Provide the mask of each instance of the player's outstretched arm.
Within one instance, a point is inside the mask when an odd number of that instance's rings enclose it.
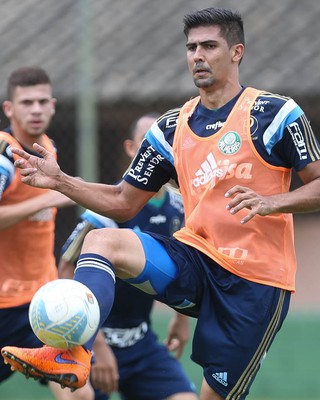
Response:
[[[21,221],[26,219],[42,210],[54,207],[61,208],[70,206],[75,204],[73,201],[64,195],[56,191],[50,190],[45,193],[41,195],[27,199],[17,203],[6,205],[0,206],[0,231],[8,228],[16,224]]]
[[[53,189],[62,193],[77,203],[84,207],[117,221],[125,221],[132,218],[147,202],[155,193],[136,188],[128,183],[123,181],[116,185],[110,185],[87,182],[76,177],[72,177],[64,173],[60,168],[53,155],[41,146],[34,143],[34,148],[43,158],[36,157],[18,148],[12,148],[12,152],[22,157],[15,162],[15,166],[21,170],[22,180],[26,184],[37,187]]]

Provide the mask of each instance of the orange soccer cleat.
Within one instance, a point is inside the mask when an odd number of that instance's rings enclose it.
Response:
[[[81,345],[68,350],[62,350],[47,346],[40,348],[21,348],[10,346],[6,346],[1,349],[1,353],[4,359],[6,364],[10,364],[12,370],[16,370],[24,374],[27,378],[31,377],[37,380],[42,378],[59,383],[62,388],[67,387],[73,391],[85,385],[88,378],[90,370],[91,352],[84,349]]]

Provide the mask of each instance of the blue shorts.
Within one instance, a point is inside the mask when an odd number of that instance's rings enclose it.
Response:
[[[168,270],[171,277],[176,269],[176,277],[168,283],[165,290],[154,298],[167,304],[178,311],[197,318],[197,322],[193,339],[192,353],[191,358],[203,368],[205,378],[210,387],[224,398],[242,400],[248,395],[251,384],[276,334],[280,328],[288,312],[291,293],[285,290],[252,282],[234,275],[220,266],[216,262],[197,250],[172,238],[168,238],[160,235],[135,232],[141,240],[146,256],[146,267],[142,274],[147,282],[154,288],[159,287],[158,283],[161,279],[161,267],[164,271],[164,280],[168,280]]]
[[[118,364],[120,378],[119,383],[119,391],[122,400],[163,400],[178,393],[191,392],[195,392],[195,388],[184,372],[180,363],[170,355],[164,345],[158,343],[156,336],[150,331],[147,336],[134,346],[121,349],[114,349]],[[95,396],[95,400],[108,400],[108,396],[96,391]],[[130,362],[123,362],[126,360],[130,360]]]
[[[28,315],[29,303],[16,307],[12,308],[0,309],[0,348],[11,345],[14,346],[30,348],[37,347],[42,347],[43,343],[38,340],[31,328],[29,321]],[[12,372],[9,364],[4,364],[4,359],[0,356],[0,383],[11,376]]]

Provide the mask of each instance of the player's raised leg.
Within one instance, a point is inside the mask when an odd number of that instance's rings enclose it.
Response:
[[[104,321],[109,313],[113,303],[115,278],[114,265],[119,265],[119,272],[123,278],[125,265],[129,265],[132,270],[126,277],[131,278],[139,274],[139,269],[142,271],[146,262],[142,245],[138,236],[132,231],[128,229],[114,229],[108,228],[97,231],[92,231],[88,234],[83,247],[84,252],[79,259],[74,278],[89,287],[97,298],[100,309],[100,326]],[[7,346],[2,349],[1,353],[5,360],[14,369],[29,377],[36,379],[43,378],[60,383],[62,387],[68,387],[73,390],[85,385],[89,375],[91,356],[91,350],[95,337],[94,335],[91,340],[85,344],[85,347],[77,346],[68,350],[62,350],[47,346],[37,349],[30,349]],[[87,253],[87,248],[93,249],[94,253]]]

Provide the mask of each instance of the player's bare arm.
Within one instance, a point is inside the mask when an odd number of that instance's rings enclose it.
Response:
[[[165,343],[167,347],[170,352],[175,352],[175,356],[178,360],[181,357],[185,346],[190,338],[190,329],[189,318],[185,315],[176,312],[169,322],[167,337]]]
[[[61,208],[70,206],[74,204],[74,202],[66,196],[58,192],[54,191],[49,191],[44,194],[36,197],[31,198],[21,202],[14,204],[0,206],[0,230],[6,229],[27,218],[37,213],[42,210],[52,208],[52,207]]]
[[[231,199],[227,206],[231,214],[235,214],[245,208],[251,211],[240,222],[245,223],[251,220],[256,214],[263,216],[278,213],[303,213],[320,211],[320,161],[317,161],[309,164],[298,173],[304,185],[290,192],[269,196],[262,196],[249,188],[237,185],[230,189],[225,196]]]
[[[75,177],[71,177],[63,172],[53,156],[43,147],[35,143],[33,149],[44,158],[41,158],[31,155],[23,150],[13,147],[11,148],[12,152],[22,157],[15,162],[15,166],[21,170],[22,181],[31,186],[53,189],[62,193],[77,203],[100,214],[107,216],[118,221],[124,221],[133,217],[147,202],[156,192],[148,192],[134,187],[125,181],[121,181],[118,185],[109,185],[87,182]]]
[[[100,331],[97,336],[93,346],[96,358],[95,363],[92,364],[91,371],[91,381],[94,387],[101,390],[103,393],[110,394],[118,390],[119,378],[118,364],[115,356],[112,349],[105,341],[104,335],[102,331]]]

